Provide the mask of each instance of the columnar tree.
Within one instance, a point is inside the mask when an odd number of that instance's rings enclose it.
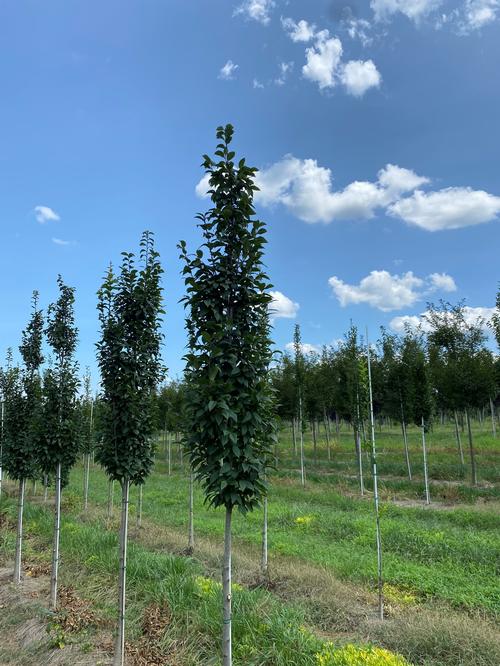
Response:
[[[96,348],[101,376],[103,409],[102,418],[102,438],[96,450],[96,458],[104,467],[111,481],[117,480],[121,484],[122,498],[120,537],[119,618],[114,665],[120,666],[124,664],[126,570],[129,492],[131,484],[142,485],[153,467],[152,435],[154,426],[152,415],[152,396],[163,376],[163,369],[160,357],[161,340],[162,290],[160,282],[163,271],[154,244],[151,232],[144,232],[140,244],[140,266],[136,266],[134,253],[124,253],[120,270],[116,276],[111,266],[98,293],[98,310],[102,334]]]
[[[304,406],[305,362],[302,346],[300,327],[297,323],[294,328],[294,337],[293,341],[294,351],[294,372],[296,403],[296,419],[299,431],[300,453],[301,482],[304,487],[306,478],[305,465],[304,442],[304,431],[303,418]]]
[[[77,341],[77,331],[74,318],[74,289],[64,284],[62,277],[58,276],[59,297],[56,302],[49,305],[45,332],[53,354],[53,364],[45,371],[43,389],[44,398],[43,413],[43,430],[39,452],[39,463],[43,472],[55,479],[55,514],[50,599],[51,606],[54,610],[57,606],[57,593],[59,558],[59,547],[61,508],[61,490],[68,480],[70,470],[77,458],[79,445],[79,432],[77,408],[77,391],[79,386],[78,367],[74,357]]]
[[[231,524],[234,507],[245,513],[258,505],[266,492],[265,471],[268,458],[271,454],[269,404],[272,399],[268,374],[271,359],[268,310],[271,299],[268,280],[263,267],[263,253],[266,240],[264,223],[254,218],[253,202],[255,169],[247,166],[244,159],[234,162],[235,154],[230,148],[233,132],[232,125],[217,128],[215,160],[205,154],[203,165],[209,177],[209,193],[213,206],[204,214],[198,216],[204,242],[194,255],[188,254],[185,241],[180,242],[181,256],[185,262],[184,273],[187,293],[183,300],[188,311],[186,321],[189,349],[185,357],[187,384],[186,388],[187,422],[186,442],[195,475],[204,489],[208,504],[225,509],[223,580],[223,665],[228,666],[232,663],[231,622]]]
[[[91,457],[94,449],[95,436],[94,433],[94,401],[92,396],[90,371],[87,369],[83,379],[83,384],[84,392],[80,401],[80,425],[81,431],[80,435],[81,447],[81,452],[83,456],[83,463],[84,469],[83,482],[84,510],[87,510],[88,504],[88,495]]]

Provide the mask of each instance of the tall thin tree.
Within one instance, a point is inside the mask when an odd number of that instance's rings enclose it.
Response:
[[[185,241],[180,242],[181,256],[185,262],[184,273],[187,293],[183,300],[188,311],[186,322],[189,347],[186,356],[187,446],[194,472],[204,489],[207,500],[214,507],[225,507],[223,575],[223,631],[222,650],[224,666],[232,665],[231,529],[233,510],[237,508],[244,513],[258,505],[266,491],[265,472],[271,449],[268,405],[272,401],[268,373],[271,359],[268,310],[271,299],[268,279],[263,267],[263,253],[266,241],[264,223],[254,218],[253,202],[255,169],[247,166],[244,159],[234,162],[235,154],[230,147],[233,135],[232,125],[217,128],[218,143],[214,160],[205,154],[203,165],[209,178],[209,193],[213,206],[207,213],[198,216],[204,244],[194,255],[188,254]]]
[[[153,429],[152,397],[163,375],[160,353],[162,337],[161,329],[162,299],[161,276],[163,272],[154,244],[152,233],[145,231],[140,242],[140,267],[136,266],[134,254],[124,252],[119,274],[115,275],[110,266],[98,295],[98,310],[102,334],[96,348],[101,376],[103,409],[102,438],[97,448],[96,460],[102,464],[108,474],[111,486],[115,480],[120,482],[122,493],[119,554],[120,558],[119,589],[119,618],[114,661],[115,666],[123,666],[125,657],[125,611],[129,495],[131,484],[142,485],[153,467],[152,433]]]

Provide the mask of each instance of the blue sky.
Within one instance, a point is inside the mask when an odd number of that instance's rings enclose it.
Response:
[[[56,297],[57,272],[76,289],[80,364],[94,366],[94,344],[98,336],[95,295],[108,262],[118,262],[121,250],[136,250],[142,229],[153,229],[165,269],[165,360],[173,376],[181,372],[184,343],[183,310],[177,303],[183,292],[176,242],[184,238],[193,250],[199,240],[193,215],[205,208],[200,154],[214,150],[216,125],[232,122],[236,127],[235,149],[261,170],[257,211],[269,228],[267,263],[277,300],[274,338],[281,349],[291,340],[294,322],[300,322],[304,342],[317,346],[341,338],[351,320],[376,335],[381,324],[395,328],[424,311],[427,301],[466,299],[471,316],[493,306],[498,282],[500,191],[498,159],[500,152],[500,3],[496,0],[375,0],[355,3],[307,0],[194,1],[178,0],[5,0],[0,24],[1,144],[0,156],[2,317],[0,349],[18,345],[29,311],[31,290],[39,289],[44,307]]]

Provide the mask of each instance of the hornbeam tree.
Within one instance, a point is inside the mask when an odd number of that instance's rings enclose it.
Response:
[[[91,377],[88,367],[83,379],[84,392],[80,402],[81,451],[83,455],[83,461],[84,469],[83,482],[84,510],[86,511],[88,507],[88,498],[91,457],[94,449],[95,436],[94,435],[94,402],[91,390]]]
[[[122,492],[121,523],[120,530],[119,619],[114,662],[115,666],[124,666],[126,576],[129,492],[131,484],[141,485],[150,473],[154,462],[152,440],[154,425],[152,409],[152,398],[162,378],[164,370],[160,356],[162,337],[161,329],[162,301],[161,276],[163,272],[154,244],[152,232],[145,231],[140,242],[140,267],[136,267],[134,253],[122,253],[122,263],[118,276],[110,268],[98,293],[98,309],[102,335],[97,345],[98,362],[101,374],[103,412],[102,417],[102,438],[96,450],[96,460],[103,465],[112,484],[115,480],[120,483]]]
[[[264,222],[254,219],[253,201],[255,169],[247,166],[244,159],[236,163],[230,146],[234,127],[228,125],[217,129],[216,161],[205,154],[203,165],[209,177],[209,193],[213,206],[207,213],[198,215],[204,242],[194,255],[189,254],[184,240],[179,246],[185,265],[183,272],[186,286],[184,301],[188,314],[186,320],[189,348],[186,357],[186,442],[195,476],[200,481],[210,506],[225,508],[223,579],[223,666],[232,665],[231,618],[231,523],[234,508],[246,513],[259,505],[266,492],[265,470],[272,449],[270,440],[269,405],[272,399],[268,374],[271,359],[268,308],[271,301],[269,281],[263,267],[263,253],[266,242]]]
[[[39,451],[39,462],[42,472],[46,475],[54,478],[55,486],[55,513],[50,596],[51,609],[57,609],[57,596],[61,507],[61,490],[68,481],[70,470],[77,458],[79,445],[77,409],[78,367],[73,358],[77,343],[77,330],[74,319],[74,289],[64,284],[62,277],[58,276],[59,297],[55,303],[49,305],[47,317],[46,336],[53,353],[53,365],[45,371],[43,386],[43,430]]]

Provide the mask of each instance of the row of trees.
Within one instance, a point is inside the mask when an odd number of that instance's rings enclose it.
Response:
[[[0,456],[8,476],[19,481],[19,523],[15,570],[16,583],[21,577],[22,518],[26,480],[41,475],[54,482],[56,499],[51,596],[51,607],[57,606],[61,491],[79,452],[84,456],[84,502],[87,502],[89,461],[92,453],[113,481],[120,483],[122,495],[119,547],[119,617],[114,664],[120,666],[124,664],[126,576],[129,493],[132,484],[142,487],[154,464],[153,431],[158,428],[183,431],[183,444],[191,461],[191,479],[199,480],[210,505],[225,509],[225,532],[222,580],[223,600],[223,665],[232,664],[231,621],[231,519],[235,508],[244,513],[259,505],[267,491],[266,472],[274,439],[273,395],[268,370],[272,359],[269,322],[270,284],[263,268],[265,225],[254,217],[253,201],[255,169],[246,165],[244,158],[236,163],[230,146],[234,131],[231,125],[218,128],[215,160],[205,154],[203,165],[209,177],[212,208],[198,217],[204,244],[192,255],[183,241],[179,246],[184,265],[186,320],[188,336],[184,385],[157,390],[165,371],[161,361],[162,269],[151,232],[143,233],[138,263],[133,253],[124,253],[118,273],[110,266],[97,296],[101,335],[96,347],[101,379],[99,401],[92,401],[89,377],[85,377],[82,398],[78,398],[79,383],[74,355],[77,337],[73,314],[74,292],[59,279],[60,299],[49,307],[45,321],[35,296],[32,316],[20,346],[23,368],[8,366],[2,374],[2,448]],[[54,356],[42,374],[42,340],[44,332]]]
[[[470,424],[471,411],[486,408],[491,415],[493,432],[496,436],[496,404],[499,398],[500,376],[500,359],[488,348],[484,320],[471,321],[467,319],[463,305],[440,303],[439,307],[429,306],[425,329],[407,329],[403,335],[397,335],[382,329],[381,337],[371,349],[371,360],[375,417],[400,422],[404,454],[409,478],[412,474],[407,438],[407,425],[414,424],[428,430],[436,413],[447,414],[454,420],[456,427],[457,449],[461,464],[465,465],[459,428],[459,417],[465,416],[469,440],[471,475],[473,483],[477,482],[475,454]],[[283,354],[272,373],[273,383],[277,395],[278,413],[282,420],[291,421],[301,436],[305,421],[311,422],[314,436],[319,423],[323,423],[328,437],[331,423],[348,422],[352,427],[356,454],[360,463],[362,442],[366,441],[367,401],[366,378],[366,352],[365,345],[355,326],[351,325],[342,343],[335,348],[326,346],[321,353],[303,354],[298,325],[295,331],[294,353]],[[491,324],[500,345],[498,313]],[[360,482],[362,486],[362,473],[360,469]]]

